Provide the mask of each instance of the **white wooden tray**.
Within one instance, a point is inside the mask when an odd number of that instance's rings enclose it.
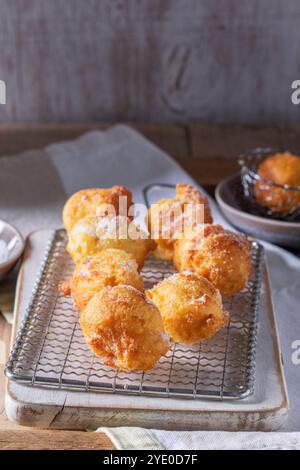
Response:
[[[282,425],[288,414],[288,401],[273,310],[267,268],[264,270],[259,322],[257,353],[256,382],[254,394],[242,400],[227,402],[228,401],[196,400],[124,396],[101,393],[93,393],[50,390],[8,382],[6,394],[6,411],[9,418],[23,425],[67,429],[84,429],[102,426],[139,426],[151,428],[174,429],[265,430],[276,430]],[[23,313],[30,299],[32,288],[42,260],[51,231],[40,231],[30,235],[19,276],[15,308],[14,338]]]

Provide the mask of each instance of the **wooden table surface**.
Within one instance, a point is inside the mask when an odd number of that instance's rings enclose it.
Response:
[[[261,146],[270,147],[284,148],[297,152],[300,148],[300,125],[259,125],[199,124],[195,123],[187,125],[131,125],[173,157],[202,185],[212,194],[215,186],[223,178],[238,170],[237,158],[240,153],[250,148]],[[35,428],[22,427],[11,422],[5,417],[4,402],[5,381],[3,372],[10,345],[11,328],[0,315],[0,449],[114,449],[113,443],[102,433],[91,433],[75,431],[42,430]],[[0,158],[4,155],[11,155],[21,151],[44,146],[50,143],[74,138],[91,129],[103,129],[108,125],[92,124],[47,124],[45,125],[0,125]]]

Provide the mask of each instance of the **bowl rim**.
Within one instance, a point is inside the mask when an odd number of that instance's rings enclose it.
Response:
[[[15,255],[10,257],[2,263],[0,261],[0,269],[6,268],[11,266],[19,259],[23,252],[25,247],[25,241],[19,230],[13,225],[2,218],[0,218],[0,222],[2,222],[7,226],[11,228],[14,231],[20,242],[20,246]]]
[[[292,186],[287,184],[283,184],[277,183],[267,178],[261,176],[254,170],[250,168],[247,164],[247,159],[251,156],[265,155],[266,157],[274,155],[277,153],[289,153],[294,156],[300,159],[300,156],[295,154],[296,153],[290,152],[287,148],[286,150],[282,150],[278,148],[266,147],[267,148],[260,147],[256,147],[258,148],[253,148],[239,155],[238,160],[238,164],[248,172],[255,180],[260,181],[269,185],[270,186],[276,187],[281,189],[286,190],[300,191],[300,185],[296,186]]]
[[[241,214],[251,220],[259,220],[269,225],[273,225],[281,226],[285,225],[291,228],[295,228],[299,229],[300,225],[300,222],[293,222],[275,219],[271,219],[257,215],[255,215],[234,207],[225,201],[221,195],[221,192],[226,184],[230,181],[241,175],[237,172],[231,175],[230,175],[218,183],[215,190],[215,197],[217,202],[219,206],[225,206],[228,210],[237,215],[241,215]]]

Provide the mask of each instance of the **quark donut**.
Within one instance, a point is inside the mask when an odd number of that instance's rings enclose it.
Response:
[[[130,285],[140,290],[143,290],[143,277],[139,274],[136,259],[131,254],[119,249],[107,249],[94,256],[86,258],[83,262],[77,265],[73,274],[70,285],[70,292],[79,311],[85,307],[94,294],[100,291],[100,289],[106,286],[113,286],[121,284]]]
[[[151,206],[148,212],[148,222],[152,237],[157,244],[157,248],[154,253],[155,257],[167,260],[172,260],[174,251],[174,244],[176,240],[182,236],[185,227],[191,226],[192,227],[198,224],[209,223],[213,222],[210,209],[208,205],[207,198],[201,194],[198,190],[191,185],[185,184],[176,184],[176,195],[174,199],[161,199]]]
[[[100,356],[105,364],[124,371],[145,371],[153,368],[157,362],[167,351],[169,347],[169,341],[164,331],[163,325],[159,311],[155,305],[147,299],[145,294],[131,286],[120,285],[112,287],[108,285],[98,293],[94,295],[80,315],[80,323],[87,344],[96,356]]]
[[[120,215],[128,216],[128,210],[132,204],[132,193],[126,188],[122,186],[113,186],[112,188],[102,189],[103,188],[87,189],[81,190],[72,195],[67,201],[63,210],[63,220],[65,228],[68,233],[78,221],[88,215],[107,215],[109,212],[109,206],[113,206],[110,208],[116,212],[110,215],[119,215],[119,210],[123,203],[124,205],[124,213]]]
[[[130,218],[121,216],[114,217],[90,215],[78,221],[69,233],[69,240],[67,246],[67,250],[75,263],[83,262],[88,256],[92,256],[106,249],[111,248],[120,249],[132,254],[138,264],[140,270],[142,268],[145,259],[149,252],[155,249],[155,244],[146,233],[141,230]]]
[[[219,329],[227,325],[229,318],[228,314],[224,310],[220,293],[208,280],[203,277],[191,272],[182,272],[171,276],[165,279],[152,288],[152,290],[146,291],[146,295],[151,299],[158,308],[161,314],[164,326],[166,332],[174,341],[185,344],[193,344],[213,336]]]
[[[278,153],[265,159],[258,167],[258,175],[261,177],[281,185],[286,185],[295,187],[300,185],[300,157],[287,153]],[[260,205],[267,207],[273,211],[279,213],[288,213],[300,208],[300,190],[286,189],[274,186],[258,179],[255,183],[254,193],[257,201]]]
[[[190,270],[208,279],[221,292],[222,296],[231,296],[244,288],[252,274],[251,253],[251,244],[244,235],[235,233],[225,230],[219,225],[208,224],[191,230],[187,235],[185,239],[177,240],[175,244],[174,255],[174,265],[180,271]]]

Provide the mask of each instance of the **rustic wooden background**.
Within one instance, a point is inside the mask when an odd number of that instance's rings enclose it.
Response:
[[[300,78],[300,0],[79,0],[0,0],[0,78],[7,83],[7,105],[0,105],[0,122],[104,122],[121,121],[144,122],[187,122],[192,121],[227,122],[297,122],[300,116],[300,106],[293,105],[290,98],[292,81]]]

